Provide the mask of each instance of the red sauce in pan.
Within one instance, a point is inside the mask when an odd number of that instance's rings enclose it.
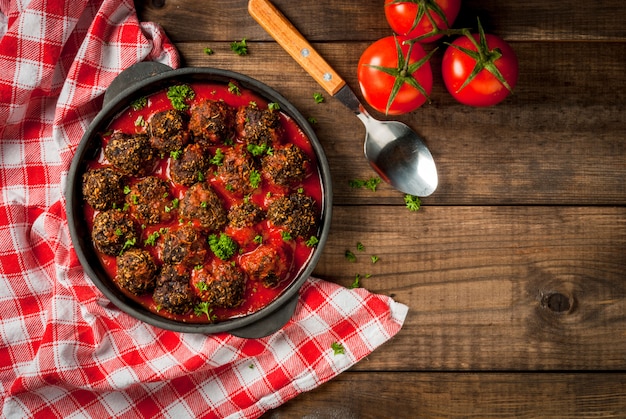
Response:
[[[311,257],[315,247],[307,246],[305,238],[283,239],[281,228],[275,226],[266,219],[251,227],[237,228],[226,226],[223,231],[240,244],[240,253],[229,260],[229,263],[239,264],[240,258],[257,246],[252,239],[259,234],[263,235],[265,243],[275,244],[283,249],[291,258],[290,269],[285,278],[273,287],[264,286],[261,281],[247,279],[243,303],[235,308],[212,307],[212,321],[219,321],[252,313],[266,306],[285,290],[303,269]],[[296,190],[313,198],[321,215],[323,201],[321,179],[315,153],[307,137],[292,118],[280,111],[280,116],[283,132],[280,144],[293,143],[303,151],[311,161],[305,179],[299,184],[285,188],[265,181],[247,198],[261,208],[267,209],[269,196],[285,195]],[[146,131],[146,127],[137,122],[148,121],[153,113],[173,108],[164,90],[149,96],[147,105],[138,111],[130,107],[116,117],[110,124],[106,133],[102,133],[102,148],[97,159],[87,164],[89,169],[109,165],[102,151],[106,144],[111,133],[115,131],[121,131],[125,133],[141,133]],[[195,97],[186,102],[191,106],[204,99],[222,100],[234,107],[245,106],[254,101],[260,107],[267,107],[268,103],[265,99],[246,89],[240,88],[240,94],[230,93],[227,85],[215,83],[195,83],[190,85],[195,93]],[[147,309],[164,317],[187,323],[205,323],[209,321],[206,315],[196,315],[193,311],[183,315],[173,314],[157,307],[150,293],[138,296],[119,288],[129,297]],[[207,180],[221,198],[225,209],[242,202],[242,197],[235,193],[231,193],[218,177],[209,174]],[[169,182],[171,192],[181,200],[188,187],[175,184],[169,179],[169,156],[159,159],[152,175],[164,178]],[[147,226],[142,229],[138,243],[143,243],[152,234],[162,228],[179,226],[181,222],[177,219],[167,223]],[[113,282],[116,275],[116,258],[97,252],[102,265]],[[84,206],[85,216],[91,230],[96,212],[86,203]],[[159,246],[150,246],[138,244],[151,252],[158,266],[160,262]],[[205,264],[210,264],[215,257],[209,249]],[[226,145],[220,144],[211,149],[212,154],[216,148],[225,149]],[[139,180],[132,178],[129,183],[135,182]]]

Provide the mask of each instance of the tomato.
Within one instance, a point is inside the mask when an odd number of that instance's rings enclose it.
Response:
[[[459,37],[452,42],[445,52],[442,61],[442,75],[446,88],[455,99],[461,103],[472,106],[479,107],[491,106],[501,102],[511,93],[517,82],[519,67],[518,60],[514,51],[506,41],[494,35],[484,33],[479,23],[479,34]]]
[[[427,55],[420,43],[404,44],[407,38],[403,37],[388,36],[373,43],[362,53],[358,64],[357,75],[362,94],[366,101],[376,110],[388,114],[401,114],[413,111],[425,103],[431,92],[433,83],[432,72],[429,60],[433,52]]]
[[[393,0],[385,0],[385,12],[386,18],[391,28],[399,35],[408,37],[412,39],[420,37],[441,30],[446,30],[450,28],[458,15],[461,5],[461,0],[411,0],[407,1]],[[419,40],[419,42],[427,43],[436,41],[444,35],[436,34],[433,36],[427,36]]]

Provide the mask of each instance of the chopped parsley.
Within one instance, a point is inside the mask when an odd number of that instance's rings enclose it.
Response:
[[[355,277],[354,281],[352,283],[349,287],[349,289],[353,289],[361,287],[360,286],[360,281],[361,277],[360,274],[356,274]]]
[[[238,55],[243,56],[248,54],[248,47],[246,38],[244,38],[240,41],[235,41],[230,44],[230,49]]]
[[[357,242],[356,247],[358,249],[356,250],[361,252],[365,250],[365,247],[361,242]]]
[[[193,99],[195,97],[195,93],[189,85],[184,84],[182,85],[178,85],[170,86],[167,92],[167,96],[171,103],[174,109],[179,110],[185,110],[189,108],[189,105],[185,102],[189,99]]]
[[[283,241],[287,241],[292,240],[292,236],[291,235],[288,231],[282,231],[281,234],[281,238],[282,236]]]
[[[254,243],[258,244],[262,244],[263,242],[263,236],[261,235],[256,235],[253,240]]]
[[[136,111],[143,109],[146,105],[147,107],[147,98],[145,97],[141,97],[131,102],[131,108]]]
[[[233,256],[238,250],[238,246],[236,242],[230,237],[224,233],[220,233],[219,238],[217,235],[213,234],[208,237],[208,243],[212,251],[216,256],[222,260],[226,260]]]
[[[228,91],[232,94],[236,94],[234,95],[240,96],[241,94],[240,88],[233,82],[232,81],[228,83]]]
[[[268,109],[273,111],[276,110],[280,110],[280,105],[278,103],[274,102],[270,102],[268,105]]]
[[[156,240],[160,237],[160,232],[158,231],[154,231],[156,232],[151,233],[148,237],[144,242],[144,245],[154,246],[156,244]]]
[[[180,150],[175,150],[170,152],[170,157],[175,160],[177,160],[182,156],[183,152],[183,151],[179,149]]]
[[[345,258],[350,262],[356,262],[356,257],[354,253],[351,250],[347,249],[344,254]]]
[[[120,252],[120,254],[121,254],[128,249],[132,247],[136,244],[136,239],[137,238],[127,239],[123,246]]]
[[[143,116],[141,115],[139,115],[135,121],[134,124],[136,127],[141,127],[145,126],[145,120]]]
[[[319,104],[324,102],[324,97],[321,93],[317,92],[313,94],[313,99],[314,97],[315,102]]]
[[[261,174],[258,170],[252,169],[250,175],[250,183],[252,187],[256,189],[260,186],[261,182]]]
[[[372,264],[374,264],[378,262],[379,261],[379,257],[375,255],[373,255],[372,254],[371,259]]]
[[[312,247],[316,246],[319,242],[319,239],[315,236],[311,236],[305,243],[306,246],[308,247]]]
[[[194,307],[194,314],[197,316],[201,316],[206,315],[208,320],[210,321],[214,320],[215,316],[213,316],[212,311],[213,311],[208,302],[204,301],[199,303]]]
[[[333,350],[334,355],[346,354],[345,353],[345,349],[343,345],[341,343],[337,342],[333,342],[331,345],[331,349]]]
[[[267,143],[259,144],[255,144],[251,143],[247,145],[247,149],[253,156],[257,157],[267,153],[267,154],[271,154],[271,148]]]
[[[216,165],[219,166],[222,164],[224,157],[224,155],[221,149],[219,148],[215,150],[215,154],[210,160],[210,164]]]
[[[310,124],[317,124],[317,119],[314,117],[308,117],[307,119]]]
[[[381,182],[381,179],[378,177],[372,177],[368,179],[354,179],[349,181],[350,186],[353,188],[364,188],[364,187],[371,190],[375,192],[377,187]]]
[[[417,211],[420,209],[421,205],[421,200],[416,196],[408,194],[404,195],[404,200],[407,208],[411,211]]]
[[[212,50],[210,47],[205,47],[203,50],[206,55],[210,55],[214,54],[213,48]]]

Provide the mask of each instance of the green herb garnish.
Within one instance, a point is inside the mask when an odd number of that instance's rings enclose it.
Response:
[[[233,82],[229,82],[228,85],[228,91],[232,94],[236,94],[234,95],[240,96],[241,94],[240,88]]]
[[[356,262],[356,257],[354,253],[351,250],[347,249],[344,254],[345,258],[350,262]]]
[[[131,108],[136,111],[140,110],[146,106],[147,106],[147,98],[145,97],[141,97],[131,102]]]
[[[209,304],[209,303],[204,301],[197,304],[194,308],[194,314],[197,316],[201,316],[206,315],[208,320],[211,321],[215,318],[212,314],[212,309]]]
[[[331,345],[331,347],[335,355],[345,354],[345,349],[343,345],[341,343],[337,342],[333,342]]]
[[[203,50],[206,55],[210,55],[214,54],[213,48],[212,50],[210,47],[205,47]]]
[[[324,97],[321,93],[317,92],[313,94],[313,97],[316,103],[319,103],[317,104],[324,102]]]
[[[218,236],[214,234],[208,237],[208,243],[212,251],[216,256],[222,260],[226,260],[233,256],[238,250],[238,246],[236,242],[230,237],[224,233],[222,233]]]
[[[368,179],[354,179],[349,181],[350,186],[353,188],[362,188],[364,187],[371,190],[375,192],[377,188],[377,186],[381,183],[381,179],[378,177],[372,177]]]
[[[244,38],[240,41],[235,41],[230,44],[230,49],[238,55],[242,56],[248,54],[248,47],[246,38]]]
[[[167,96],[171,103],[174,109],[179,110],[185,110],[189,108],[189,105],[185,102],[189,99],[193,99],[195,97],[195,93],[189,85],[184,84],[182,85],[177,85],[169,87],[167,92]]]
[[[404,195],[404,200],[407,208],[411,211],[417,211],[420,209],[421,205],[421,200],[416,196],[408,194]]]
[[[305,243],[306,246],[308,247],[312,247],[316,246],[319,242],[319,239],[315,236],[311,236]]]

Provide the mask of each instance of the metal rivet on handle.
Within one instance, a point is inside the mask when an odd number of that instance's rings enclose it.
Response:
[[[310,52],[307,48],[303,48],[301,51],[301,53],[302,57],[307,58],[310,54]]]
[[[328,81],[332,80],[332,74],[331,74],[327,72],[323,75],[323,79],[326,81]]]

